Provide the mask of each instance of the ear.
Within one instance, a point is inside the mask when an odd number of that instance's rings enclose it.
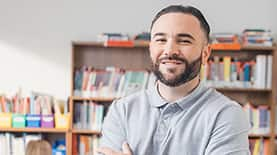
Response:
[[[207,64],[208,60],[209,56],[210,58],[211,50],[211,46],[212,45],[208,44],[204,46],[202,53],[202,64],[205,65]]]

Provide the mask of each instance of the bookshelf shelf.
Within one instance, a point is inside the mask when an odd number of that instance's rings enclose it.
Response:
[[[150,42],[134,42],[134,46],[132,47],[119,46],[115,47],[106,47],[103,42],[81,42],[75,41],[71,43],[75,46],[90,46],[99,47],[114,48],[147,48],[149,43]]]
[[[212,50],[216,52],[219,51],[224,51],[226,52],[231,51],[235,52],[246,51],[251,53],[252,52],[261,51],[270,52],[274,52],[275,47],[268,47],[264,46],[266,47],[258,46],[243,46],[239,49],[227,49],[229,48],[223,49],[225,48],[219,49],[214,49]]]
[[[35,133],[65,133],[69,131],[65,129],[46,128],[0,128],[0,132],[20,132]]]
[[[252,50],[256,51],[260,50],[265,51],[269,51],[273,52],[275,48],[273,45],[273,47],[269,47],[255,46],[244,46],[240,49],[243,50]]]
[[[232,91],[247,92],[270,92],[273,90],[269,89],[263,89],[249,88],[216,88],[216,87],[214,88],[220,91]]]
[[[101,132],[99,131],[94,130],[82,129],[73,129],[72,132],[74,134],[88,134],[101,135]]]
[[[270,134],[249,134],[249,138],[270,138]]]
[[[77,97],[75,96],[71,98],[73,99],[71,100],[76,101],[89,101],[104,102],[111,102],[115,99],[117,98],[108,98],[94,97],[84,98],[86,97]]]

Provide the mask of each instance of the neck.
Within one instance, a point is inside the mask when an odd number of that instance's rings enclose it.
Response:
[[[172,102],[177,100],[185,96],[186,96],[198,86],[199,82],[199,78],[198,76],[191,80],[192,81],[186,82],[186,83],[176,87],[171,87],[164,84],[159,81],[158,82],[158,90],[160,94],[163,98],[169,102]]]

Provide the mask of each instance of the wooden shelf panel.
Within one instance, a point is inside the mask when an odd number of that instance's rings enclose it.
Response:
[[[242,46],[241,49],[212,49],[212,51],[238,51],[236,52],[245,51],[249,52],[254,51],[263,51],[270,52],[274,52],[275,48],[275,46],[269,47],[253,46]]]
[[[0,132],[22,132],[37,133],[65,133],[69,130],[65,129],[61,129],[49,128],[0,128]]]
[[[83,41],[76,41],[72,42],[72,45],[75,46],[89,46],[106,48],[147,48],[149,47],[149,43],[145,42],[136,41],[134,42],[134,46],[132,47],[119,46],[117,47],[108,47],[104,46],[104,43],[102,42],[91,42],[87,41],[89,42]]]
[[[269,51],[274,51],[275,47],[274,46],[270,47],[266,47],[265,45],[265,47],[259,46],[243,46],[242,45],[241,50],[254,50]]]
[[[212,50],[215,51],[241,51],[241,50],[245,51],[249,50],[254,51],[273,51],[275,50],[275,46],[270,47],[264,46],[242,46],[240,50],[223,49],[217,50],[219,49]],[[103,47],[103,48],[105,47],[103,42],[99,42],[83,41],[73,41],[72,44],[74,46],[86,46]],[[142,41],[144,42],[136,41],[134,43],[134,47],[129,47],[119,46],[118,48],[137,48],[135,47],[144,48],[148,48],[149,46],[149,42]],[[107,47],[110,48],[116,48],[118,47]]]
[[[213,87],[216,89],[220,91],[233,91],[248,92],[270,92],[273,90],[269,89],[264,89],[250,88],[219,88]]]
[[[78,97],[74,96],[72,97],[71,97],[73,101],[89,101],[104,102],[111,102],[117,98],[108,98],[94,97],[87,98],[83,97]]]
[[[73,128],[72,133],[77,134],[90,134],[101,135],[101,132],[99,131],[94,130],[82,129],[74,129]]]
[[[247,137],[252,138],[270,138],[270,135],[268,134],[249,134],[249,136]]]

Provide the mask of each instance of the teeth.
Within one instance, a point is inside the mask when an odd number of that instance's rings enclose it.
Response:
[[[180,65],[182,63],[176,62],[160,62],[163,64],[173,64]]]

